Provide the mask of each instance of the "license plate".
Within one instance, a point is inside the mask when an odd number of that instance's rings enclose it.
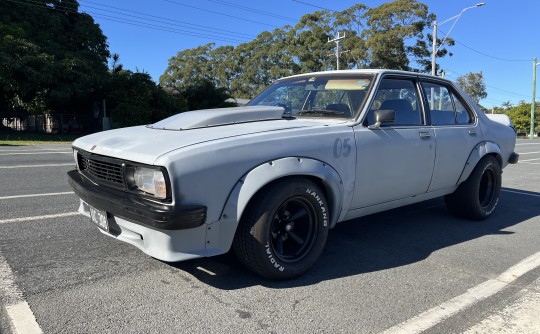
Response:
[[[105,211],[99,210],[95,208],[90,206],[90,215],[91,221],[97,225],[97,226],[105,231],[109,231],[108,221],[107,218],[107,214]]]

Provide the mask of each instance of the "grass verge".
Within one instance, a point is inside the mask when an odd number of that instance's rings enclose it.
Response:
[[[7,146],[20,146],[42,144],[68,144],[76,139],[82,135],[70,135],[48,134],[25,133],[23,132],[10,132],[8,133],[0,133],[0,145]]]

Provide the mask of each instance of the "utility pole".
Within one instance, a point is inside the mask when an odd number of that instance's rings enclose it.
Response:
[[[436,76],[436,59],[437,47],[436,43],[437,39],[437,36],[438,24],[436,19],[434,22],[433,36],[432,43],[432,75],[435,76]]]
[[[342,53],[344,53],[340,51],[340,40],[344,39],[345,37],[345,33],[341,36],[338,31],[337,37],[333,39],[332,40],[328,39],[328,43],[335,42],[336,44],[336,50],[334,55],[336,56],[336,68],[338,71],[340,66],[339,63],[340,54]],[[348,51],[343,51],[346,52]]]
[[[537,57],[533,58],[533,75],[532,96],[531,112],[530,129],[530,139],[533,139],[534,137],[535,114],[535,108],[536,88],[536,71],[537,65],[540,63],[537,63]]]

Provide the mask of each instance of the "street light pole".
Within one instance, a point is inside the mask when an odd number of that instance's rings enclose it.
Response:
[[[539,65],[540,63],[537,63],[537,57],[533,58],[533,75],[532,96],[531,110],[530,131],[530,139],[533,139],[534,137],[535,114],[535,109],[536,89],[536,71],[537,65]]]
[[[437,20],[435,20],[434,23],[433,37],[432,46],[432,75],[435,76],[436,76],[436,56],[437,48],[436,44],[437,38],[437,33],[438,27]]]
[[[433,36],[432,47],[432,75],[435,76],[436,74],[436,55],[438,50],[436,42],[437,40],[437,34],[438,26],[442,25],[454,19],[455,20],[452,26],[446,35],[441,43],[441,47],[446,39],[461,16],[464,12],[470,9],[483,6],[486,4],[482,2],[472,6],[464,8],[460,13],[454,16],[439,23],[435,19],[434,24]]]

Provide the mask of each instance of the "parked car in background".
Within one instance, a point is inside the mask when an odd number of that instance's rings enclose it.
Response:
[[[519,157],[514,151],[516,135],[508,118],[500,115],[494,122],[457,86],[445,79],[416,73],[385,70],[350,70],[304,74],[280,79],[243,107],[184,112],[153,124],[97,133],[77,139],[73,144],[77,169],[68,173],[69,182],[81,200],[79,211],[96,223],[103,233],[136,246],[148,255],[164,261],[178,261],[226,253],[232,247],[243,264],[255,272],[270,279],[289,279],[302,274],[313,265],[323,251],[329,230],[339,222],[438,197],[444,196],[449,212],[465,219],[482,220],[488,218],[496,208],[501,187],[501,170],[509,163],[516,163]]]

